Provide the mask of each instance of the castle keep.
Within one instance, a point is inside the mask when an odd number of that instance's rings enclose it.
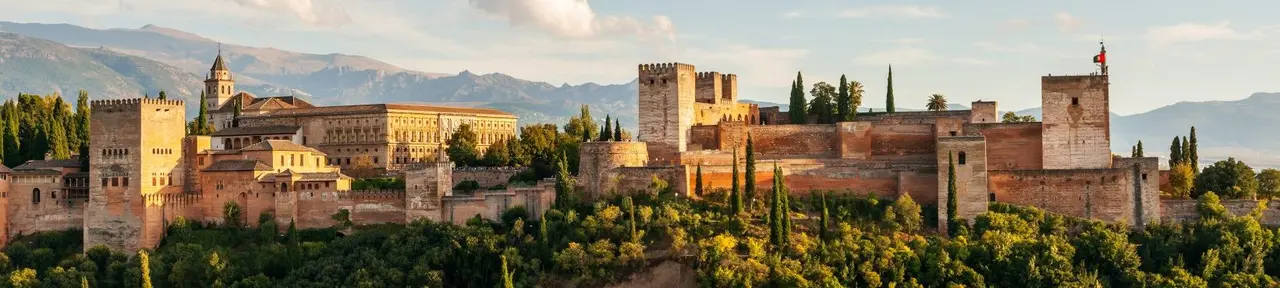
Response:
[[[955,163],[959,216],[969,220],[986,210],[990,200],[1032,206],[1071,216],[1137,224],[1160,221],[1159,176],[1157,157],[1123,158],[1110,154],[1109,79],[1105,74],[1041,77],[1042,123],[1001,123],[996,102],[973,101],[971,110],[880,113],[859,113],[856,121],[827,124],[788,124],[777,107],[762,108],[737,102],[736,76],[714,72],[696,72],[693,65],[676,63],[638,65],[640,119],[639,142],[592,142],[582,145],[579,182],[590,196],[643,191],[654,177],[668,181],[680,194],[692,196],[696,166],[701,166],[704,189],[730,188],[733,165],[743,166],[746,139],[751,136],[758,166],[756,188],[771,189],[771,169],[775,164],[784,171],[786,184],[795,194],[815,190],[832,190],[891,197],[907,193],[922,204],[947,207],[947,167]],[[939,223],[946,223],[946,213],[939,213]]]

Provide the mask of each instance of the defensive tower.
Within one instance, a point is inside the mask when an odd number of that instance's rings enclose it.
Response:
[[[1044,169],[1090,169],[1111,168],[1111,160],[1109,124],[1109,75],[1079,75],[1075,76],[1042,76],[1042,101],[1043,165]]]
[[[690,127],[694,121],[694,110],[696,78],[694,65],[678,63],[639,64],[638,91],[640,120],[638,138],[647,143],[648,155],[652,163],[678,163],[678,153],[685,151]]]

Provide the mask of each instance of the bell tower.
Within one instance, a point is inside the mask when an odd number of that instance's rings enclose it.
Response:
[[[205,96],[206,109],[211,110],[215,110],[221,107],[230,100],[235,90],[235,82],[226,66],[221,53],[221,47],[219,43],[219,48],[217,56],[205,80],[205,90],[201,93]]]

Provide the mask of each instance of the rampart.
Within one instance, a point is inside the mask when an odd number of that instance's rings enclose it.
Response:
[[[1156,174],[1157,158],[1128,158],[1118,162],[1118,168],[1098,169],[1044,170],[1003,170],[989,171],[989,190],[994,201],[1037,207],[1045,210],[1070,216],[1141,225],[1159,220],[1161,211]]]
[[[487,168],[459,167],[452,170],[452,184],[455,186],[464,181],[475,181],[483,188],[494,187],[494,186],[507,184],[510,178],[515,175],[527,170],[527,168],[499,167]]]
[[[1197,200],[1193,199],[1164,199],[1160,201],[1161,217],[1161,223],[1178,223],[1192,221],[1198,219],[1198,214],[1196,210]],[[1260,201],[1247,199],[1225,199],[1219,201],[1232,216],[1245,216],[1250,214],[1257,208]],[[1266,207],[1259,222],[1264,225],[1275,226],[1280,225],[1280,202],[1274,201],[1267,201]]]

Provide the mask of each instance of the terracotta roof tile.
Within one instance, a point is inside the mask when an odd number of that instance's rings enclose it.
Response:
[[[300,128],[299,126],[263,126],[259,127],[231,127],[216,131],[209,136],[235,136],[258,135],[269,135],[292,134],[297,133]]]
[[[265,140],[249,146],[239,149],[242,151],[305,151],[320,155],[326,155],[326,154],[318,150],[305,146],[297,144],[287,140]]]
[[[316,172],[314,173],[298,173],[302,177],[297,181],[330,181],[342,179],[350,179],[352,178],[339,172]]]
[[[76,159],[64,159],[60,160],[30,160],[12,169],[16,171],[26,170],[47,169],[76,168],[80,167],[80,161]]]
[[[392,110],[449,113],[476,114],[509,118],[515,118],[515,115],[501,110],[486,108],[458,107],[426,105],[416,104],[363,104],[359,105],[327,106],[309,108],[287,109],[276,110],[257,115],[246,115],[241,117],[262,117],[285,116],[323,115],[340,114],[358,114],[367,113],[388,112]]]
[[[250,159],[243,160],[237,159],[232,160],[221,160],[202,170],[207,172],[220,171],[270,171],[271,167],[259,161]]]

